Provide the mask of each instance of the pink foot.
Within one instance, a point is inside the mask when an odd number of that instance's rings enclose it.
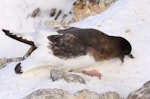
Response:
[[[100,73],[94,69],[92,70],[87,71],[85,70],[72,70],[69,72],[79,72],[89,76],[95,76],[99,78],[100,79],[102,75],[100,74],[102,73]]]
[[[100,74],[102,73],[100,73],[94,69],[93,70],[85,71],[87,70],[82,70],[82,73],[87,75],[90,76],[95,76],[99,78],[100,79],[102,75]]]

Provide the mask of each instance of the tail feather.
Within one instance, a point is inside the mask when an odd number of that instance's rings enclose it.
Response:
[[[35,46],[34,42],[32,41],[27,40],[22,38],[23,37],[18,37],[18,36],[12,33],[11,34],[9,30],[2,29],[2,30],[5,34],[6,35],[11,38],[26,44],[33,46]]]

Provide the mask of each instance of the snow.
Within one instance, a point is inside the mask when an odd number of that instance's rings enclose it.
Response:
[[[150,72],[149,66],[150,60],[149,56],[150,52],[150,48],[149,44],[150,40],[150,17],[149,19],[150,13],[150,0],[119,0],[107,10],[100,14],[95,16],[92,16],[82,21],[71,24],[71,26],[86,28],[94,28],[102,31],[110,35],[121,36],[127,39],[131,44],[133,49],[132,52],[135,58],[131,59],[126,56],[123,64],[119,59],[113,59],[100,62],[96,64],[93,68],[95,68],[102,73],[103,76],[100,80],[95,77],[90,77],[82,75],[86,80],[86,84],[74,83],[68,83],[63,80],[53,82],[49,77],[50,73],[49,72],[48,67],[43,68],[39,68],[20,75],[15,74],[14,68],[17,63],[10,63],[4,68],[0,70],[0,99],[19,99],[24,97],[32,92],[42,88],[58,88],[63,89],[71,93],[75,93],[80,90],[85,89],[99,93],[110,91],[115,91],[119,93],[122,97],[126,98],[130,92],[142,86],[146,81],[150,80],[150,76],[148,76]],[[56,6],[60,9],[63,9],[67,13],[72,6],[68,6],[74,1],[65,0],[65,3],[61,0],[57,1],[52,0],[6,0],[0,0],[0,28],[8,29],[16,31],[25,32],[30,32],[32,33],[36,31],[40,31],[39,27],[45,29],[40,25],[40,22],[46,20],[50,19],[46,13],[47,12],[47,8],[51,7]],[[29,46],[13,40],[6,36],[4,34],[1,30],[0,33],[0,46],[1,44],[0,53],[0,58],[6,57],[10,57],[23,56],[26,52],[28,50]],[[37,8],[37,7],[41,7],[43,14],[35,19],[27,17],[33,10]],[[46,59],[45,52],[40,53],[39,54],[37,50],[34,54],[38,57],[43,56],[42,58],[37,58],[42,60]],[[31,58],[30,61],[31,62],[36,59]],[[66,2],[69,5],[65,6]],[[52,3],[47,2],[52,1]],[[55,3],[60,2],[62,3]]]

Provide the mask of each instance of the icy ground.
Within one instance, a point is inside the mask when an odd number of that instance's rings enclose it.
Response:
[[[101,62],[93,67],[103,74],[101,79],[94,77],[83,76],[86,80],[86,84],[74,83],[68,83],[63,80],[53,82],[49,77],[49,71],[44,68],[38,69],[26,74],[18,75],[14,73],[14,68],[17,63],[13,63],[9,64],[4,68],[0,70],[0,99],[19,99],[24,97],[34,91],[38,89],[45,88],[57,88],[65,90],[71,92],[69,93],[74,93],[79,90],[86,89],[100,93],[110,91],[115,91],[119,93],[122,97],[126,98],[130,92],[142,86],[146,81],[150,80],[150,75],[149,77],[150,69],[149,65],[150,61],[149,54],[150,56],[150,44],[149,46],[150,38],[150,17],[149,19],[150,13],[150,0],[119,0],[106,11],[96,16],[90,17],[82,21],[70,25],[74,26],[86,28],[94,28],[102,31],[110,35],[122,36],[128,40],[131,44],[133,48],[132,53],[136,59],[131,59],[125,56],[125,61],[123,65],[119,59],[114,59]],[[0,0],[0,29],[4,28],[7,29],[23,32],[32,32],[36,31],[37,27],[39,24],[39,20],[47,20],[48,16],[46,14],[42,14],[39,18],[35,18],[35,19],[27,17],[31,12],[39,6],[43,9],[43,11],[53,5],[57,5],[58,9],[63,7],[66,12],[71,6],[65,4],[67,3],[73,3],[68,0],[65,2],[63,2],[60,0],[16,0]],[[29,46],[13,40],[6,36],[4,34],[1,30],[0,33],[0,46],[1,44],[0,53],[0,58],[6,57],[10,57],[23,56],[26,52],[28,50]],[[52,3],[47,2],[52,1]],[[59,4],[55,2],[60,2]]]

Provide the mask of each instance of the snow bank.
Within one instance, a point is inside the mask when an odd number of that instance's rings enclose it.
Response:
[[[131,59],[125,56],[125,62],[121,63],[119,59],[115,59],[99,62],[94,68],[101,72],[103,76],[101,80],[95,77],[91,77],[83,76],[86,80],[87,84],[73,83],[68,83],[63,80],[53,82],[49,77],[49,70],[44,68],[38,69],[28,73],[21,75],[16,75],[14,72],[15,63],[8,64],[7,67],[0,70],[0,98],[11,99],[15,99],[22,98],[34,91],[38,89],[49,88],[57,88],[65,90],[71,92],[69,93],[74,93],[80,90],[85,89],[99,93],[110,91],[115,91],[119,93],[122,97],[126,97],[132,91],[138,88],[143,85],[146,81],[150,80],[149,74],[150,70],[149,66],[150,58],[149,59],[150,49],[149,43],[150,41],[150,17],[149,19],[150,13],[150,4],[149,0],[119,0],[106,11],[101,14],[94,16],[88,18],[80,22],[75,23],[70,25],[74,26],[86,28],[93,28],[98,29],[110,35],[115,35],[124,37],[130,41],[133,48],[132,52],[135,58],[136,59]],[[39,25],[39,20],[36,24],[36,19],[31,19],[33,18],[28,19],[27,16],[30,13],[39,5],[45,9],[51,4],[40,0],[37,1],[33,0],[27,1],[29,0],[6,0],[4,1],[0,0],[0,12],[1,10],[0,19],[0,28],[11,29],[10,30],[31,32],[35,31],[35,25]],[[1,30],[0,35],[0,46],[1,44],[0,53],[0,58],[4,57],[8,57],[23,56],[29,47],[29,46],[23,44],[19,42],[13,40],[5,36]],[[69,1],[63,2],[60,0],[61,4],[57,6],[59,7]],[[41,18],[44,20],[47,20],[47,16],[43,15]],[[66,5],[64,9],[68,9]]]

